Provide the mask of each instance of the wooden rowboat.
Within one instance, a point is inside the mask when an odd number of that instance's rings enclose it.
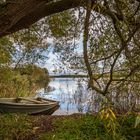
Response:
[[[0,112],[3,113],[25,113],[33,115],[40,114],[44,114],[48,115],[49,113],[49,115],[53,113],[53,112],[59,108],[59,102],[57,101],[52,100],[39,97],[35,98],[28,98],[19,97],[15,98],[0,98]]]

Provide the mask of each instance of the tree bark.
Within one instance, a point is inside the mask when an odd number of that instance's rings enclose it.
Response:
[[[23,0],[18,2],[14,1],[13,3],[13,1],[1,4],[0,7],[0,37],[7,35],[22,29],[29,28],[32,24],[36,22],[42,18],[46,16],[61,12],[68,9],[74,8],[79,6],[83,4],[82,0],[63,0],[54,2],[51,0]]]
[[[0,37],[13,33],[22,29],[24,29],[29,28],[32,24],[45,17],[56,13],[62,12],[66,10],[74,8],[79,7],[79,6],[84,7],[87,2],[87,0],[45,0],[8,0],[8,2],[0,4]],[[118,19],[119,20],[123,20],[120,15],[114,12],[112,13],[105,7],[100,5],[100,4],[95,3],[97,6],[95,7],[101,7],[99,8],[94,8],[93,10],[102,14],[106,16],[110,16],[113,14],[115,14]]]
[[[89,26],[90,22],[91,10],[92,4],[90,0],[88,0],[87,3],[86,17],[85,18],[84,26],[83,41],[83,53],[84,59],[88,74],[89,78],[89,87],[96,91],[97,92],[103,95],[103,91],[101,89],[94,85],[94,82],[96,82],[95,78],[94,78],[91,66],[89,62],[88,53],[88,48],[89,32]]]

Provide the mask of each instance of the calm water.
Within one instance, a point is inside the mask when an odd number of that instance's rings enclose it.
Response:
[[[93,112],[97,112],[100,110],[104,103],[104,99],[101,95],[96,93],[92,91],[87,89],[87,79],[85,78],[55,78],[54,80],[53,78],[49,84],[50,89],[42,89],[38,91],[38,96],[41,96],[47,98],[56,100],[60,102],[60,107],[56,112],[55,110],[54,115],[69,115],[75,113],[80,113]],[[115,97],[115,93],[113,93],[111,99],[114,103],[116,107],[120,108],[123,110],[128,110],[130,107],[132,103],[139,105],[140,103],[140,98],[136,96],[133,96],[133,100],[131,100],[132,98],[132,94],[123,94],[119,99]]]
[[[86,81],[87,79],[78,78],[72,79],[74,78],[56,78],[52,80],[49,85],[50,86],[52,91],[48,91],[47,89],[42,89],[38,92],[40,97],[41,96],[42,96],[46,98],[57,100],[60,102],[60,108],[53,114],[62,115],[67,115],[75,113],[83,113],[91,111],[98,111],[99,104],[95,104],[94,101],[97,97],[97,94],[95,99],[95,96],[91,91],[87,90],[87,86]]]

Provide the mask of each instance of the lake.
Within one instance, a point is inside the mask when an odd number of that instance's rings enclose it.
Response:
[[[48,91],[51,89],[42,89],[38,91],[38,95],[47,98],[57,100],[60,102],[60,108],[53,114],[62,115],[67,115],[75,113],[83,113],[91,111],[89,110],[93,111],[93,110],[97,111],[99,105],[95,105],[94,103],[93,100],[95,99],[95,95],[89,90],[87,88],[87,79],[85,78],[55,78],[54,80],[53,78],[49,84],[49,88],[50,86],[52,91]],[[94,104],[94,108],[93,105],[93,103]],[[97,94],[96,97],[97,99]],[[92,107],[92,110],[91,109]]]
[[[69,115],[75,113],[80,113],[93,112],[95,113],[99,111],[105,102],[105,99],[99,94],[88,89],[87,84],[87,78],[54,78],[50,81],[49,86],[49,88],[46,88],[39,90],[37,96],[41,96],[42,97],[51,99],[56,100],[60,102],[60,108],[56,111],[55,111],[53,115]],[[132,94],[127,94],[123,94],[119,100],[115,98],[115,93],[113,93],[111,99],[112,97],[112,100],[116,105],[117,106],[124,110],[128,110],[129,107],[130,109],[131,104]],[[133,96],[133,102],[138,105],[140,104],[140,98]]]

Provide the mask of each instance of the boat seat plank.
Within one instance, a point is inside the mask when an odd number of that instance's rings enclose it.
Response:
[[[22,100],[33,102],[37,104],[42,104],[42,101],[40,101],[32,99],[20,97],[17,97],[17,100],[21,101]]]

